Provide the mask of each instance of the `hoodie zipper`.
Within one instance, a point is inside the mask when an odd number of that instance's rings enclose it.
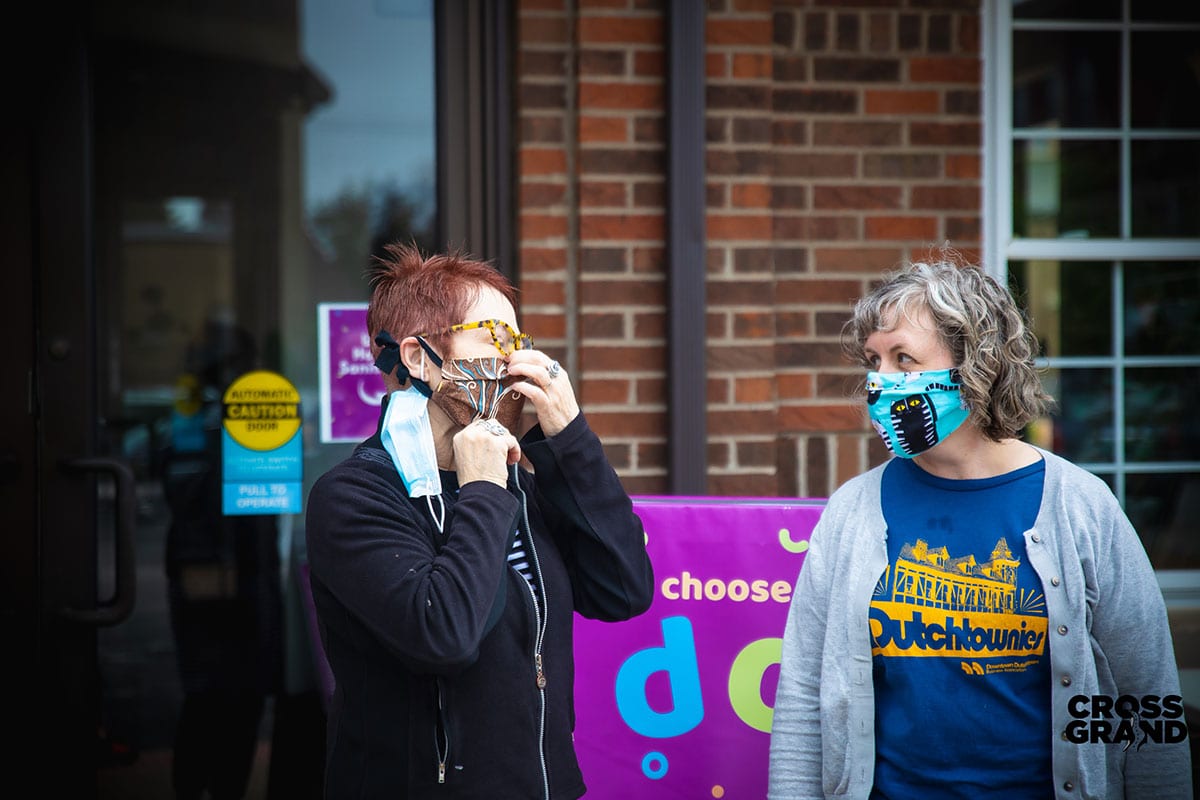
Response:
[[[548,619],[548,602],[546,586],[544,582],[528,516],[526,496],[519,483],[519,477],[516,465],[512,465],[511,470],[515,488],[521,504],[521,528],[538,585],[541,591],[542,602],[539,606],[538,594],[530,584],[521,576],[530,593],[535,613],[535,639],[533,651],[533,659],[535,670],[535,683],[539,696],[539,722],[538,745],[539,759],[543,784],[543,795],[546,800],[550,800],[550,794],[545,749],[546,700],[545,688],[547,683],[543,666],[543,645]]]
[[[450,748],[448,722],[443,700],[444,695],[441,678],[436,678],[435,690],[437,697],[439,727],[435,725],[435,747],[438,763],[438,784],[445,784],[446,769]],[[441,735],[439,738],[437,727],[441,728]]]

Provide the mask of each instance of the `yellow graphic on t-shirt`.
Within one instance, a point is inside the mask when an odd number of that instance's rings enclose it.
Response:
[[[979,674],[975,659],[1005,657],[1034,657],[1045,653],[1047,622],[1043,595],[1036,592],[1018,592],[1016,588],[1018,561],[1001,537],[986,562],[979,563],[973,555],[952,558],[945,547],[930,548],[924,540],[903,546],[893,566],[881,577],[869,614],[873,656],[940,656],[967,660],[964,671]]]

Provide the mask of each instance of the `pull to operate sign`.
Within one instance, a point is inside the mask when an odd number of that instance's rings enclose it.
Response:
[[[228,515],[301,513],[302,447],[300,400],[299,392],[285,377],[273,372],[259,370],[242,375],[229,386],[223,398],[222,458],[223,462],[223,512]]]

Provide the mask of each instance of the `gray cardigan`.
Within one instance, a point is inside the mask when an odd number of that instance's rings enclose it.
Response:
[[[1143,546],[1106,483],[1049,451],[1041,451],[1046,463],[1043,496],[1034,527],[1024,533],[1028,559],[1041,580],[1045,595],[1050,633],[1053,777],[1059,799],[1192,798],[1189,743],[1161,744],[1150,741],[1139,749],[1118,744],[1075,744],[1066,739],[1069,699],[1076,695],[1179,695],[1179,681],[1163,598]],[[786,626],[770,744],[769,799],[778,800],[805,798],[869,798],[874,776],[874,689],[868,610],[873,590],[887,563],[886,530],[880,500],[882,465],[847,482],[831,497],[813,533],[792,601]]]

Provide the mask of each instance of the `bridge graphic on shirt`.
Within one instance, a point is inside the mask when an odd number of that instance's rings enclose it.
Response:
[[[1035,658],[1044,653],[1047,624],[1044,596],[1036,591],[1017,591],[1017,560],[1004,539],[1000,538],[985,562],[970,554],[953,558],[945,547],[930,547],[923,539],[903,546],[894,564],[890,564],[877,583],[870,610],[870,629],[874,655],[970,658],[1022,657]]]

